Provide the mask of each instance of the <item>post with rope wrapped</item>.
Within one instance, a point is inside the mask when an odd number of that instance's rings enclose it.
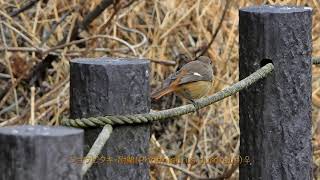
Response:
[[[267,63],[274,63],[274,72],[264,79],[241,91],[239,96],[240,110],[240,154],[242,158],[242,162],[240,165],[240,179],[259,179],[263,180],[272,179],[312,179],[312,154],[311,131],[311,68],[312,64],[311,60],[312,40],[311,34],[312,22],[312,12],[311,8],[284,6],[271,6],[266,5],[244,8],[239,10],[239,41],[240,47],[239,52],[240,56],[239,63],[239,80],[243,79]]]
[[[70,70],[70,114],[71,118],[82,118],[99,116],[104,115],[117,115],[143,113],[148,113],[150,109],[149,84],[149,61],[137,59],[117,59],[104,57],[102,58],[90,59],[84,58],[72,60]],[[139,124],[137,125],[122,125],[113,127],[113,131],[98,157],[91,157],[97,160],[84,176],[84,179],[149,179],[149,166],[147,161],[140,161],[148,156],[148,152],[150,132],[148,124]],[[87,153],[100,132],[103,128],[90,128],[85,130],[85,145],[84,152]]]

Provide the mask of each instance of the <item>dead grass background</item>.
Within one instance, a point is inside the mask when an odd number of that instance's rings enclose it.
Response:
[[[196,51],[207,45],[220,20],[226,2],[221,0],[136,0],[131,4],[124,0],[120,1],[118,8],[110,6],[97,18],[90,25],[87,31],[80,32],[82,43],[71,41],[71,31],[76,25],[77,19],[81,21],[87,13],[100,3],[100,0],[85,1],[81,0],[43,0],[14,18],[10,17],[10,13],[24,5],[27,1],[9,0],[0,0],[1,33],[0,60],[0,93],[2,98],[0,102],[0,126],[33,123],[53,125],[58,125],[60,116],[69,112],[69,60],[78,57],[98,57],[102,56],[125,57],[142,57],[157,60],[174,60],[178,53],[182,53],[194,58]],[[189,157],[197,160],[214,157],[228,158],[237,157],[239,148],[238,105],[238,95],[234,95],[204,109],[199,117],[194,114],[186,115],[177,120],[162,124],[158,123],[153,126],[153,132],[150,145],[150,154],[168,157]],[[304,5],[313,7],[313,56],[320,56],[319,24],[320,12],[320,2],[315,0],[271,0],[267,1],[257,0],[233,0],[228,9],[219,32],[207,53],[212,59],[216,67],[216,77],[211,94],[220,90],[238,80],[238,9],[242,7],[267,3],[272,4]],[[320,162],[320,68],[314,66],[312,83],[313,117],[314,172],[315,178],[320,176],[319,166]],[[231,163],[204,164],[196,161],[192,164],[177,164],[182,168],[201,176],[217,177],[228,172],[232,172],[230,179],[237,179],[239,170],[234,171]],[[151,179],[184,179],[185,174],[175,169],[157,165],[151,165]],[[33,83],[25,79],[34,67],[45,58],[48,53],[59,57],[56,61],[52,62],[52,66]],[[152,63],[151,85],[154,89],[168,74],[174,70],[174,66]],[[160,107],[167,107],[179,105],[179,100],[172,100],[171,96],[163,101]],[[66,45],[56,46],[66,36]],[[33,93],[30,84],[35,87]]]

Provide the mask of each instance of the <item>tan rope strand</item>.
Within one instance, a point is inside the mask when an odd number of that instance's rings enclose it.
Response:
[[[127,115],[107,116],[103,116],[86,118],[70,119],[66,118],[62,119],[62,124],[67,126],[80,127],[78,128],[95,127],[103,126],[106,124],[114,125],[115,124],[126,124],[141,123],[165,119],[183,115],[189,113],[196,111],[196,108],[191,104],[186,105],[170,109],[154,112],[142,114]],[[195,101],[200,109],[225,98],[234,94],[247,87],[251,85],[257,81],[265,77],[272,72],[274,68],[273,64],[269,63],[247,77],[240,81],[218,92],[211,96],[199,99],[200,100]]]
[[[186,105],[170,109],[142,114],[125,115],[109,116],[104,116],[85,118],[71,119],[67,118],[63,118],[61,123],[64,125],[82,128],[91,127],[96,127],[103,126],[107,124],[113,125],[116,124],[127,124],[142,123],[170,118],[183,115],[188,113],[195,112],[196,108],[191,104]],[[247,77],[236,83],[218,92],[211,96],[199,99],[200,100],[195,101],[200,109],[221,100],[238,92],[243,89],[248,87],[259,80],[264,78],[273,71],[274,67],[272,63],[269,63],[264,66],[253,73]],[[320,64],[320,57],[316,57],[312,59],[312,64]]]
[[[113,128],[109,125],[118,124],[123,124],[128,123],[128,124],[145,122],[164,119],[168,118],[182,115],[188,113],[193,112],[197,109],[192,105],[186,105],[175,108],[156,112],[142,114],[130,115],[108,116],[104,116],[76,119],[63,119],[62,123],[65,125],[79,127],[88,127],[104,126],[103,130],[102,130],[88,154],[87,157],[98,157],[104,145],[110,136]],[[273,64],[269,63],[258,70],[244,79],[220,91],[213,95],[206,98],[203,98],[197,101],[196,102],[200,108],[202,108],[227,97],[232,95],[249,86],[261,79],[265,77],[272,72],[274,68]],[[83,176],[91,166],[92,164],[83,164],[82,171]],[[320,64],[320,58],[313,59],[313,64]]]
[[[320,57],[313,57],[312,59],[312,63],[315,64],[320,64]]]

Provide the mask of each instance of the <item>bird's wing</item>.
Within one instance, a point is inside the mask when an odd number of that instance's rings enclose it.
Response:
[[[188,63],[184,66],[178,71],[172,74],[165,79],[163,84],[162,87],[163,88],[169,87],[173,82],[175,82],[179,84],[183,84],[191,82],[200,81],[212,81],[212,78],[213,74],[212,69],[207,68],[205,64],[193,61]],[[201,74],[198,72],[200,68],[203,69],[202,74]],[[176,81],[178,77],[180,78],[178,79],[180,80]],[[183,75],[183,76],[180,75],[184,74]]]
[[[188,69],[188,73],[183,76],[180,81],[179,84],[183,84],[198,81],[212,81],[212,69],[210,69],[203,63],[188,63],[180,70],[183,70]],[[202,69],[201,73],[200,71],[199,73],[199,69]],[[177,72],[177,74],[180,74],[180,72]]]
[[[163,87],[163,88],[151,94],[152,98],[157,99],[158,99],[167,94],[172,92],[176,89],[179,84],[180,81],[182,77],[184,77],[187,72],[185,71],[187,70],[182,70],[176,77],[175,75],[175,79],[172,79],[172,81],[167,87]]]

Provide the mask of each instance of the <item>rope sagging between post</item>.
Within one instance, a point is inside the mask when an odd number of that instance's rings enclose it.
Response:
[[[159,111],[141,114],[125,115],[107,116],[103,116],[84,118],[73,119],[65,118],[62,119],[62,125],[71,126],[80,128],[95,127],[103,126],[107,124],[113,125],[118,124],[126,124],[143,123],[170,118],[183,115],[188,113],[195,112],[197,109],[191,104],[186,105],[170,109]],[[273,71],[274,67],[272,63],[269,63],[264,66],[255,72],[244,79],[208,97],[202,98],[196,101],[195,101],[200,109],[214,103],[234,94],[247,87],[251,85],[257,81],[264,78]]]
[[[170,109],[154,112],[142,114],[129,115],[109,116],[105,116],[85,118],[75,119],[68,119],[66,118],[61,121],[63,125],[78,127],[82,128],[104,126],[103,130],[102,130],[94,144],[90,150],[86,157],[96,157],[100,154],[101,150],[105,143],[108,139],[113,128],[109,125],[120,124],[124,124],[129,123],[129,124],[146,122],[165,119],[182,115],[192,112],[196,111],[196,108],[192,105],[188,104],[190,105],[186,105]],[[255,72],[244,79],[218,92],[211,96],[197,100],[196,102],[200,109],[214,103],[234,94],[247,87],[270,74],[273,71],[274,67],[272,63],[269,63],[264,66]],[[88,164],[83,164],[82,171],[83,176],[92,165],[92,163]],[[320,64],[320,58],[313,58],[313,64]]]
[[[153,112],[141,114],[125,115],[107,116],[103,116],[84,118],[71,119],[67,118],[62,118],[62,125],[71,126],[81,128],[96,127],[103,126],[107,124],[113,125],[118,124],[127,124],[144,123],[153,121],[162,120],[169,118],[180,116],[189,113],[194,112],[197,110],[192,104],[188,104],[179,107]],[[259,80],[266,77],[273,71],[274,67],[272,63],[269,63],[264,66],[253,73],[247,77],[236,83],[208,97],[205,97],[195,101],[198,105],[199,108],[202,108],[212,104],[236,93],[243,89],[248,87]],[[320,58],[312,58],[312,64],[320,64]]]

